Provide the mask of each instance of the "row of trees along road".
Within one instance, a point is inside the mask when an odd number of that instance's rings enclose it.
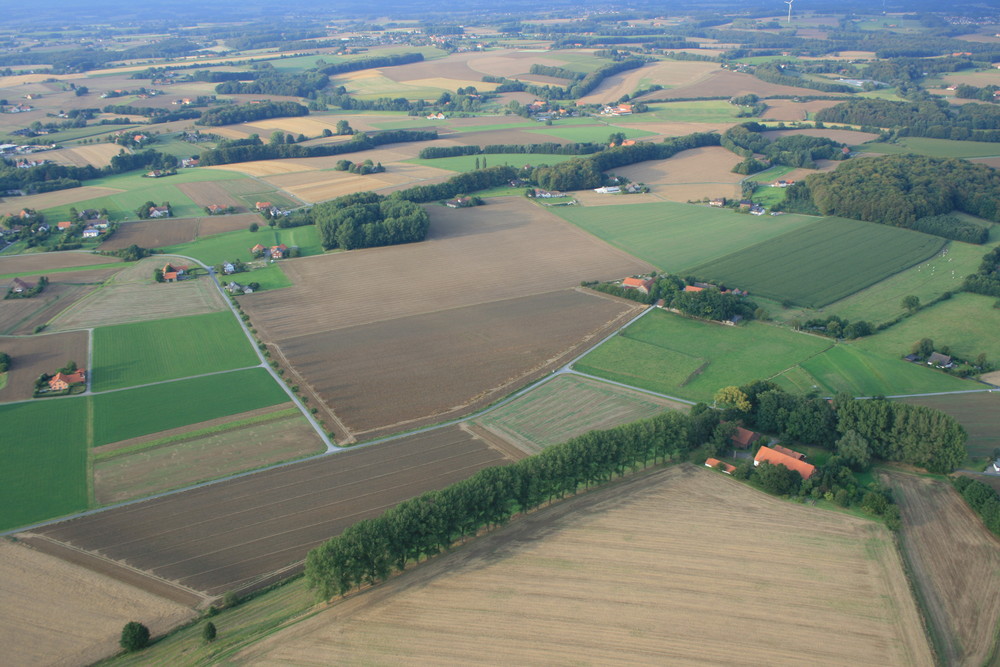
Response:
[[[788,395],[771,382],[761,381],[721,390],[722,410],[713,410],[701,403],[686,414],[671,410],[652,418],[602,431],[591,431],[512,464],[483,469],[466,480],[404,502],[373,519],[362,520],[311,551],[306,560],[306,579],[324,600],[359,587],[381,581],[410,563],[436,554],[460,540],[476,535],[480,529],[506,524],[515,513],[527,511],[648,464],[689,455],[706,442],[709,449],[726,450],[737,420],[782,434],[783,440],[809,442],[838,450],[806,490],[814,498],[835,492],[844,496],[845,505],[863,495],[875,514],[884,514],[886,499],[876,500],[855,486],[846,464],[864,470],[873,458],[891,456],[941,472],[950,471],[964,458],[964,431],[953,419],[937,411],[883,401],[858,401],[846,396],[837,398],[835,411],[827,400]],[[757,483],[781,493],[798,493],[807,488],[785,470],[767,471]],[[701,449],[693,455],[704,461]]]

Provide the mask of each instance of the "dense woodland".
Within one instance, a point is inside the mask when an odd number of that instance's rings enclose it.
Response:
[[[970,292],[996,297],[1000,297],[1000,246],[992,250],[984,256],[976,272],[966,277],[963,284],[963,289]]]
[[[849,123],[868,128],[892,129],[897,136],[906,136],[993,142],[1000,141],[1000,106],[985,104],[950,105],[947,101],[926,97],[914,102],[901,102],[878,99],[853,99],[820,111],[815,116],[817,121],[827,123]]]
[[[782,165],[815,169],[817,159],[840,160],[844,158],[844,145],[831,139],[801,135],[789,135],[772,140],[763,134],[768,128],[756,122],[748,122],[730,128],[722,135],[721,145],[731,151],[746,158],[743,163],[732,170],[738,173],[754,173],[767,168],[771,165]],[[754,155],[763,155],[764,161],[755,160]]]
[[[213,126],[219,126],[253,121],[278,117],[292,117],[308,115],[308,108],[295,102],[282,102],[266,101],[258,104],[230,105],[213,108],[202,113],[196,125]]]
[[[371,192],[366,192],[344,196],[331,201],[318,204],[311,209],[311,217],[319,229],[322,245],[326,250],[337,248],[347,250],[422,241],[426,236],[429,225],[429,216],[422,207],[397,197],[384,197]]]

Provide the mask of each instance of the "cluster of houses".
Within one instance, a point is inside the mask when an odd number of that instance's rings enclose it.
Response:
[[[183,158],[181,161],[182,168],[191,168],[199,166],[199,158]]]
[[[37,286],[35,283],[31,283],[21,279],[22,278],[15,277],[8,289],[9,292],[15,294],[23,294],[31,291]]]
[[[243,285],[234,281],[230,281],[225,288],[228,293],[233,295],[242,294],[251,294],[255,291],[251,287]]]
[[[286,244],[283,243],[269,247],[269,248],[261,244],[257,244],[250,249],[251,255],[255,257],[266,256],[273,260],[282,259],[288,256],[289,252],[289,248]]]
[[[615,185],[605,186],[593,189],[594,192],[602,194],[618,194],[622,193],[631,194],[641,193],[643,190],[643,185],[636,183],[629,183],[623,187]]]
[[[287,216],[290,214],[290,210],[285,210],[269,202],[263,202],[259,201],[255,203],[255,210],[260,213],[264,214],[268,214],[272,217],[281,216]]]
[[[633,115],[633,105],[625,103],[614,106],[605,106],[599,114],[609,116],[616,116]]]
[[[17,103],[12,105],[7,105],[0,107],[0,112],[5,113],[21,113],[31,111],[33,110],[33,106],[21,103]]]
[[[169,206],[153,206],[149,208],[149,218],[160,218],[171,217],[171,211]]]
[[[770,187],[786,188],[794,184],[796,182],[793,180],[778,180],[770,184]]]
[[[4,143],[6,144],[0,144],[0,155],[23,155],[51,150],[56,150],[57,144],[41,145],[30,144],[24,145]]]
[[[758,466],[763,462],[783,466],[799,474],[803,480],[808,480],[816,471],[815,466],[806,462],[806,455],[778,444],[761,445],[754,457],[754,467]],[[746,450],[752,447],[762,438],[761,434],[752,431],[738,426],[731,440],[734,448]],[[737,469],[732,465],[713,458],[708,458],[705,462],[705,466],[718,469],[727,474],[731,474]]]
[[[107,219],[97,218],[86,225],[82,231],[82,238],[97,238],[109,228],[109,223]],[[72,221],[61,221],[56,224],[57,230],[65,232],[71,229],[74,224]]]

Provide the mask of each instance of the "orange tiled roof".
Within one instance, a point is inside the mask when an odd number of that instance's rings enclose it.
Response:
[[[777,465],[781,465],[800,474],[803,479],[809,479],[815,471],[815,466],[777,451],[766,446],[762,446],[759,450],[755,457],[755,464],[764,461]]]

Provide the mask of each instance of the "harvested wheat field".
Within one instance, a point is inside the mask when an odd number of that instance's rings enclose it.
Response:
[[[169,218],[164,220],[148,220],[122,223],[116,233],[109,239],[100,245],[100,250],[109,251],[125,248],[133,244],[146,248],[156,248],[188,242],[193,240],[197,237],[199,224],[197,218],[189,218],[179,219]]]
[[[247,229],[252,223],[264,224],[261,215],[257,213],[238,213],[240,214],[210,216],[199,218],[198,237],[204,237],[227,232]]]
[[[632,181],[646,184],[657,194],[661,194],[661,186],[699,186],[689,190],[681,201],[692,199],[699,199],[703,196],[719,196],[732,191],[744,176],[730,172],[732,168],[741,161],[741,157],[721,147],[701,147],[681,152],[670,160],[649,161],[616,169],[615,173],[626,177]],[[708,195],[695,196],[698,192],[704,192]]]
[[[230,190],[222,186],[219,182],[210,181],[177,184],[178,189],[190,198],[197,206],[206,207],[213,204],[225,207],[230,206],[236,207],[240,211],[246,211],[244,203],[234,197]]]
[[[41,275],[50,270],[108,264],[121,262],[118,258],[101,256],[85,252],[71,252],[40,253],[19,255],[0,256],[0,275],[19,273],[37,272]]]
[[[124,624],[135,619],[147,625],[153,635],[161,634],[197,615],[191,609],[21,545],[0,542],[0,578],[4,583],[0,597],[0,644],[3,648],[4,662],[11,665],[89,665],[119,651],[118,641]]]
[[[841,102],[837,100],[814,100],[806,102],[796,102],[785,99],[773,99],[766,101],[767,109],[762,115],[763,119],[785,121],[801,121],[808,120],[818,111],[834,106]]]
[[[45,334],[32,336],[0,337],[0,350],[10,355],[11,363],[6,385],[0,389],[0,402],[9,402],[32,399],[34,381],[43,373],[51,374],[71,360],[76,361],[81,367],[85,367],[89,348],[89,334],[85,330],[56,334]]]
[[[792,95],[807,96],[816,95],[813,90],[765,82],[751,75],[727,70],[717,69],[698,81],[666,90],[655,91],[636,98],[632,101],[665,100],[681,98],[718,97],[725,96],[729,97],[753,93],[765,98],[774,95]]]
[[[436,204],[427,207],[432,222],[426,242],[352,251],[298,259],[282,266],[294,286],[277,292],[262,292],[240,302],[262,335],[272,341],[458,307],[549,292],[576,286],[583,280],[617,278],[648,270],[652,267],[610,246],[519,196],[491,199],[486,205],[470,209],[451,209]]]
[[[156,283],[153,279],[153,270],[174,258],[168,255],[161,255],[140,260],[118,274],[107,284],[84,299],[79,300],[51,321],[49,330],[60,331],[166,318],[219,311],[225,309],[226,305],[214,282],[205,276],[174,283]]]
[[[214,595],[258,587],[293,574],[310,549],[358,521],[376,516],[402,501],[465,479],[484,467],[506,464],[512,456],[455,427],[412,435],[375,446],[363,447],[226,481],[55,524],[33,531],[48,539],[93,552],[176,583]]]
[[[506,527],[329,608],[240,652],[235,661],[246,664],[395,664],[462,665],[482,662],[484,656],[501,656],[503,664],[594,665],[675,664],[820,665],[933,665],[932,659],[893,539],[882,526],[866,520],[780,501],[705,469],[687,465],[648,472],[517,519]]]
[[[558,52],[545,52],[512,50],[506,51],[499,50],[486,53],[488,54],[478,53],[466,61],[468,67],[477,73],[476,78],[480,78],[484,73],[496,76],[513,77],[529,71],[531,65],[536,63],[553,66],[568,66],[567,61],[558,57]]]
[[[449,89],[467,85],[484,86],[484,90],[489,88],[488,84],[481,83],[482,72],[470,66],[470,61],[474,62],[482,58],[484,54],[474,51],[459,53],[454,53],[445,57],[397,66],[377,69],[378,73],[394,81],[407,84],[421,85],[414,83],[420,80],[431,79],[443,79],[443,86]],[[531,65],[524,65],[524,72]]]
[[[901,510],[903,524],[902,539],[915,583],[919,587],[929,619],[935,630],[942,664],[982,665],[994,658],[1000,612],[1000,542],[989,531],[949,484],[938,480],[901,473],[886,474]]]
[[[46,159],[61,165],[82,167],[90,165],[100,168],[109,165],[112,158],[118,154],[121,149],[117,144],[107,143],[88,145],[78,145],[71,148],[64,148],[44,153]]]
[[[579,355],[587,342],[593,344],[640,312],[638,306],[569,289],[437,311],[280,340],[281,353],[305,383],[331,408],[345,428],[361,440],[383,433],[395,432],[453,417],[493,401]]]
[[[434,179],[446,179],[456,175],[451,171],[426,166],[401,163],[394,163],[387,166],[386,172],[376,174],[360,175],[337,171],[313,171],[264,177],[264,180],[308,203],[324,201],[348,194],[364,191],[379,191],[392,186],[407,187]]]
[[[667,87],[690,85],[704,78],[719,69],[718,63],[695,61],[680,61],[668,60],[649,63],[640,68],[627,71],[607,77],[594,91],[577,100],[577,104],[595,104],[610,103],[620,99],[625,94],[631,95],[643,84],[657,84]]]
[[[120,193],[124,191],[118,189],[98,186],[82,186],[77,188],[73,188],[46,193],[17,197],[9,197],[5,199],[0,199],[0,211],[9,214],[17,213],[22,209],[29,208],[37,210],[42,210]]]
[[[326,128],[334,132],[338,121],[343,119],[339,116],[317,117],[313,116],[297,117],[285,117],[256,120],[247,124],[260,131],[261,135],[269,134],[276,130],[280,130],[297,135],[302,133],[308,137],[320,136]],[[350,141],[351,136],[336,136],[328,138],[330,142]]]

